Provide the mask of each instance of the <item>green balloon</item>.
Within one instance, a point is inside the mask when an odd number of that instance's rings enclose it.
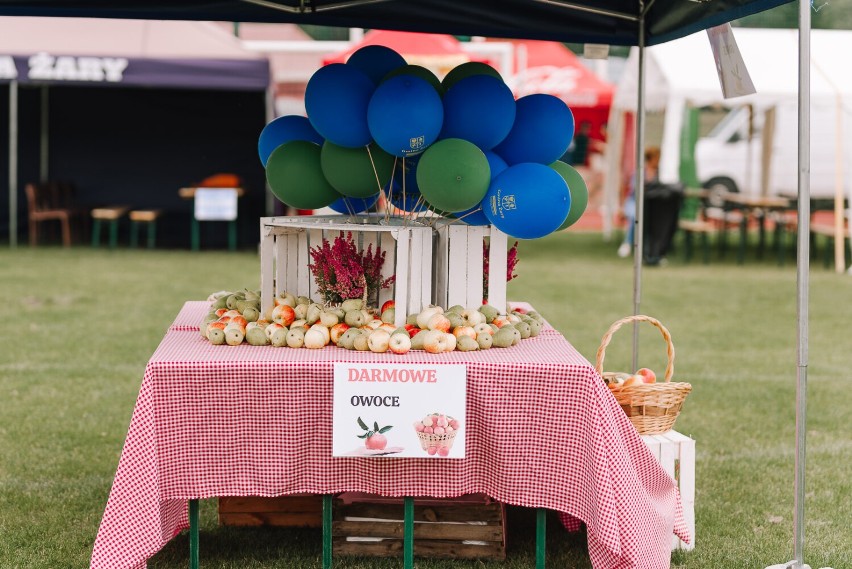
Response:
[[[382,82],[386,81],[391,78],[400,75],[411,75],[423,79],[432,85],[438,93],[439,95],[443,95],[445,91],[440,79],[431,71],[423,66],[415,65],[404,65],[393,70],[386,75],[382,80]]]
[[[483,74],[492,76],[503,82],[503,79],[497,70],[487,64],[480,62],[475,62],[471,61],[459,65],[452,69],[444,78],[441,82],[445,91],[450,89],[457,82],[462,79],[470,76]]]
[[[324,177],[320,162],[321,149],[319,145],[311,142],[295,140],[281,145],[272,152],[266,166],[267,181],[273,194],[285,204],[298,209],[318,209],[329,205],[341,197]]]
[[[555,231],[559,231],[569,227],[578,221],[587,208],[588,200],[588,190],[585,182],[579,172],[567,163],[560,161],[556,161],[549,165],[549,166],[562,176],[568,186],[571,198],[570,203],[570,209],[568,215],[565,220]]]
[[[348,197],[365,198],[376,195],[390,180],[395,161],[394,157],[378,147],[375,143],[371,143],[368,147],[348,148],[336,145],[326,140],[322,146],[321,155],[321,166],[323,174],[334,189],[341,194]]]
[[[417,166],[416,174],[417,184],[425,200],[437,209],[452,212],[460,212],[472,208],[482,200],[487,192],[490,184],[490,167],[484,152],[471,142],[456,138],[448,138],[432,144],[423,154]]]

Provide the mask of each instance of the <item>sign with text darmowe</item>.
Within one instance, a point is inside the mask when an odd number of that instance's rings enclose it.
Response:
[[[408,364],[336,363],[334,367],[333,457],[406,457],[465,458],[466,366],[456,364]]]

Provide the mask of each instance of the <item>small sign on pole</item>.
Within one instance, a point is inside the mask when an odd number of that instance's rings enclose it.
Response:
[[[194,216],[197,221],[233,221],[237,219],[238,190],[235,188],[196,188],[194,198]]]
[[[727,23],[722,25],[706,29],[711,46],[724,98],[730,98],[752,94],[756,91],[734,37],[731,25]]]
[[[366,457],[465,458],[466,366],[458,364],[391,364],[362,362],[357,363],[339,362],[334,364],[333,435],[333,457]]]

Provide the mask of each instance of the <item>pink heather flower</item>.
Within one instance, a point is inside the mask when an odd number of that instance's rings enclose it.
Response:
[[[382,279],[381,270],[385,260],[385,254],[379,246],[373,254],[371,243],[365,252],[359,252],[350,232],[345,235],[342,233],[330,243],[324,239],[322,245],[311,249],[310,253],[313,263],[308,265],[313,274],[320,293],[327,303],[339,303],[348,298],[367,298],[380,289],[389,287],[394,281],[394,277]]]

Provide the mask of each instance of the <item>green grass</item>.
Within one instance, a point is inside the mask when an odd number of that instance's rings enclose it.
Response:
[[[0,289],[6,299],[0,343],[0,568],[86,568],[147,361],[185,300],[202,299],[215,290],[258,286],[259,260],[254,252],[115,251],[49,248],[8,250],[0,249]],[[659,318],[671,331],[677,352],[674,378],[694,384],[676,429],[697,439],[697,546],[695,552],[673,554],[673,566],[691,568],[760,568],[792,558],[793,482],[797,345],[795,264],[778,267],[772,257],[759,262],[752,253],[744,266],[736,266],[732,249],[725,260],[684,264],[678,254],[667,267],[643,270],[641,311]],[[810,285],[806,562],[813,567],[852,567],[852,531],[847,514],[852,508],[852,432],[849,427],[852,386],[850,277],[837,275],[814,262]],[[615,244],[603,242],[599,234],[568,233],[520,244],[519,278],[509,283],[510,298],[529,301],[592,362],[602,335],[613,321],[632,313],[632,262],[615,257]],[[209,568],[275,567],[320,568],[319,531],[217,528],[214,500],[202,501],[202,567]],[[505,563],[416,561],[420,568],[529,567],[533,564],[533,519],[527,509],[511,508],[509,520],[509,560]],[[548,566],[590,568],[584,535],[568,535],[551,517]],[[648,324],[640,328],[640,364],[659,370],[664,368],[664,347],[658,332]],[[605,369],[616,371],[630,368],[631,329],[617,331],[606,353]],[[187,538],[182,534],[151,560],[150,568],[187,567]],[[399,567],[399,561],[338,559],[337,568]]]

